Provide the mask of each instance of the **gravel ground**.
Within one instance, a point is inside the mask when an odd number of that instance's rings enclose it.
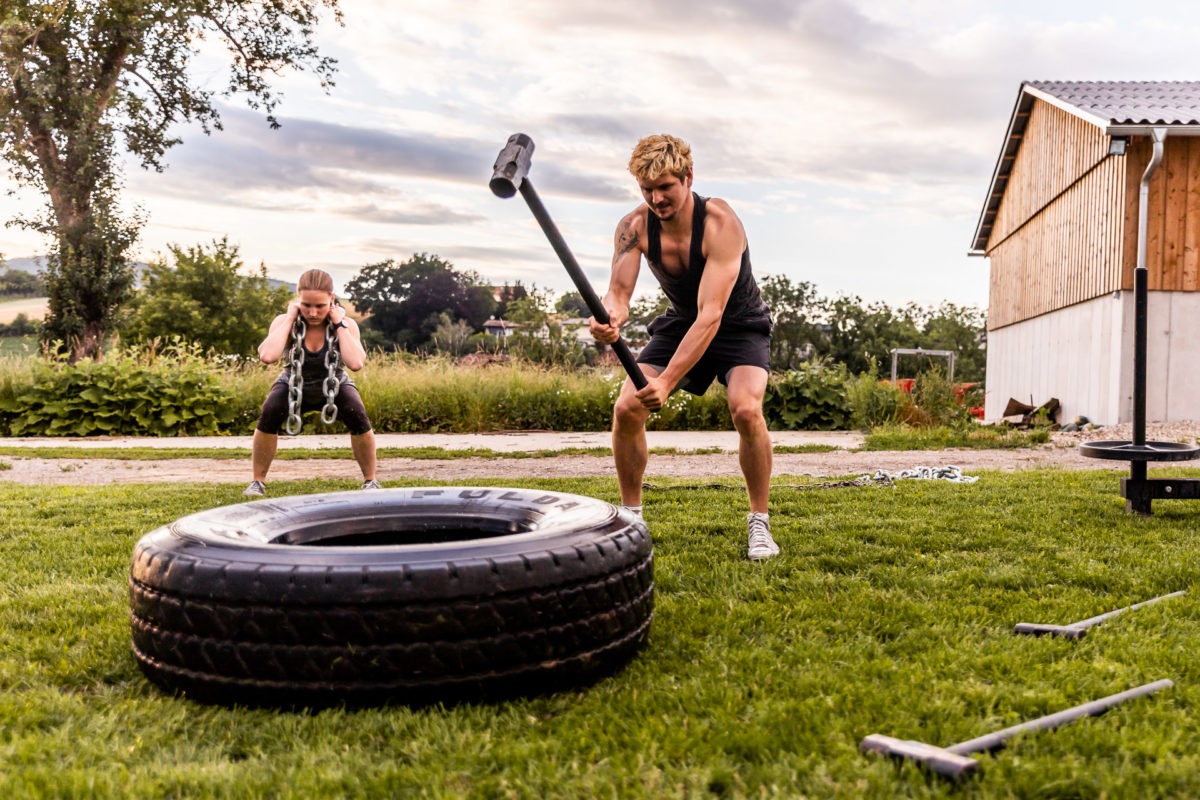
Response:
[[[1043,468],[1127,470],[1127,463],[1082,458],[1076,447],[1082,441],[1131,438],[1130,424],[1070,433],[1054,433],[1050,444],[1018,450],[964,450],[875,452],[839,450],[824,453],[776,454],[774,461],[774,475],[838,477],[867,474],[880,469],[894,471],[919,466],[957,466],[967,471]],[[176,482],[241,483],[249,481],[249,460],[207,459],[179,459],[159,461],[132,461],[97,458],[43,459],[11,456],[0,459],[12,467],[0,473],[0,481],[34,484],[79,485]],[[378,477],[384,482],[401,478],[426,478],[432,480],[602,476],[616,475],[610,456],[559,456],[546,458],[467,458],[436,460],[393,458],[380,461]],[[658,477],[687,478],[740,478],[740,472],[735,452],[693,455],[651,455],[646,480]],[[356,481],[361,476],[352,460],[276,461],[269,478],[274,481],[298,480],[316,477]],[[1200,421],[1148,425],[1147,439],[1162,441],[1195,441],[1200,434]]]

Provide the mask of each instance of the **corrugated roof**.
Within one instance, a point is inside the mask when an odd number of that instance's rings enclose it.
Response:
[[[980,255],[986,247],[1035,98],[1040,99],[1095,125],[1111,136],[1149,135],[1149,126],[1167,126],[1191,135],[1200,132],[1200,81],[1026,81],[1021,84],[1003,145],[973,239],[972,252]]]
[[[1200,81],[1029,81],[1024,84],[1053,96],[1087,114],[1105,121],[1109,125],[1200,125]]]

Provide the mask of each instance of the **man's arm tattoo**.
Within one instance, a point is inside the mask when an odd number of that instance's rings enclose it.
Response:
[[[616,244],[616,252],[614,258],[614,262],[637,247],[638,243],[638,235],[629,221],[622,221],[617,231]]]

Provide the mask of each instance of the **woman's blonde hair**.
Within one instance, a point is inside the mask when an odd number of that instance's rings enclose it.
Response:
[[[333,282],[331,276],[325,271],[318,269],[309,269],[302,274],[299,279],[297,285],[297,291],[314,290],[333,294]]]
[[[691,170],[693,165],[690,146],[682,140],[666,134],[656,134],[641,139],[634,148],[628,167],[630,172],[639,180],[652,180],[664,174],[669,173],[682,181]]]

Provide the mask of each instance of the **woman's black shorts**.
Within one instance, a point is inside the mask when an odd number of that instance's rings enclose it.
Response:
[[[335,402],[338,411],[337,418],[343,423],[352,435],[362,435],[372,430],[365,407],[355,385],[348,383],[342,383]],[[260,431],[270,434],[278,434],[285,424],[288,411],[288,383],[277,380],[273,385],[262,406],[256,427]],[[301,413],[322,410],[326,401],[324,395],[309,396],[303,396]]]

